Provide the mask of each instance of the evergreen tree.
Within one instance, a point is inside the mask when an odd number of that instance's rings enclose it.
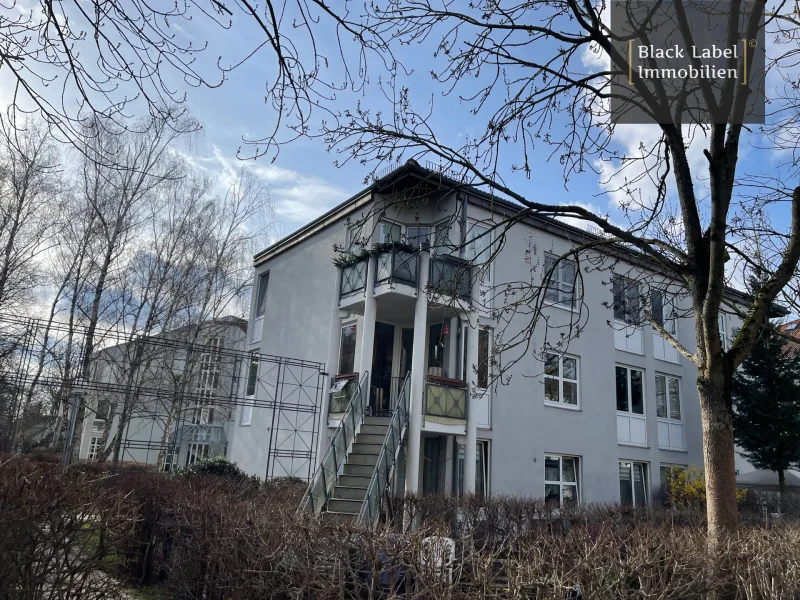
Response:
[[[785,471],[800,465],[800,354],[789,340],[771,324],[768,324],[753,350],[734,375],[732,386],[734,432],[736,441],[742,450],[742,455],[758,469],[769,469],[778,473],[780,491],[785,493]]]

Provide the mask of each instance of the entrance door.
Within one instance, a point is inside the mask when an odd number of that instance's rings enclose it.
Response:
[[[384,414],[391,411],[392,379],[392,364],[395,326],[390,324],[376,322],[373,360],[371,378],[370,408],[373,414]]]
[[[442,436],[431,436],[423,438],[424,442],[423,457],[423,494],[432,494],[444,492],[442,473],[442,459],[446,451],[446,438]]]

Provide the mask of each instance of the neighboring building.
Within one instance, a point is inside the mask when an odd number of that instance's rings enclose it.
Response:
[[[689,318],[675,318],[687,300],[645,292],[632,280],[613,278],[610,270],[576,269],[575,263],[563,262],[546,294],[548,325],[525,334],[528,319],[523,310],[502,327],[505,342],[518,333],[531,344],[504,375],[502,384],[492,384],[497,362],[509,365],[511,357],[492,357],[497,323],[490,315],[503,305],[502,297],[515,282],[540,284],[545,267],[579,243],[599,238],[556,220],[528,216],[511,226],[500,249],[485,235],[492,223],[519,210],[518,206],[467,187],[410,161],[348,200],[255,257],[255,286],[245,348],[325,362],[333,392],[323,408],[318,464],[356,386],[352,383],[369,370],[368,412],[338,480],[328,510],[356,513],[369,483],[401,384],[409,376],[411,417],[394,472],[395,491],[457,493],[461,491],[548,498],[554,501],[647,503],[664,470],[672,465],[702,465],[701,418],[695,385],[696,369],[648,326],[631,325],[633,315],[647,304],[690,352],[695,350],[693,324]],[[263,437],[269,426],[269,411],[249,412],[244,427],[239,415],[228,455],[249,473],[264,473]],[[544,349],[545,341],[555,344],[577,314],[576,301],[584,302],[582,330],[563,353]],[[618,251],[620,261],[613,271],[622,275],[649,267],[639,256]],[[461,278],[465,258],[482,263],[493,251],[499,254],[487,265]],[[358,242],[366,249],[377,243],[404,242],[362,259]],[[349,248],[351,258],[335,267],[336,247]],[[720,316],[725,335],[736,326],[731,315]],[[746,296],[730,291],[728,301],[746,303]],[[437,295],[425,293],[428,281],[441,292]]]
[[[209,456],[225,455],[230,434],[232,409],[238,394],[238,381],[246,367],[242,352],[247,324],[243,319],[230,316],[202,323],[199,332],[192,326],[104,348],[96,353],[92,361],[85,399],[87,410],[80,443],[79,459],[93,461],[101,450],[105,428],[110,426],[105,447],[111,444],[117,429],[122,408],[126,401],[132,413],[122,436],[120,461],[157,465],[160,450],[166,451],[164,468],[184,467]]]

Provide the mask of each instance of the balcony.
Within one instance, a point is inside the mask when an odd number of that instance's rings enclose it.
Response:
[[[353,393],[358,384],[358,373],[336,376],[330,395],[329,414],[337,414],[344,413],[349,403]]]
[[[366,286],[367,272],[367,266],[368,260],[365,258],[354,263],[341,267],[342,271],[342,275],[340,289],[340,299],[364,290]]]
[[[419,253],[398,246],[394,246],[376,254],[376,271],[374,284],[376,288],[384,284],[398,283],[410,286],[416,289],[418,285],[419,259]]]
[[[424,420],[424,428],[429,431],[437,431],[447,433],[462,434],[466,432],[467,404],[467,390],[465,382],[458,380],[432,376],[426,376],[423,410]]]
[[[471,276],[470,262],[454,256],[433,255],[430,262],[429,286],[435,294],[442,296],[449,296],[457,299],[470,300]]]

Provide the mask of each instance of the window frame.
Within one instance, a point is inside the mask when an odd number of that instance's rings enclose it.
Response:
[[[402,223],[384,217],[378,218],[377,230],[378,238],[377,242],[381,244],[396,242],[400,242],[403,240],[404,228]],[[397,227],[398,231],[398,239],[394,240],[395,239],[388,240],[384,239],[384,225],[389,225],[389,228]]]
[[[675,308],[675,296],[662,290],[650,290],[650,302],[651,312],[655,321],[661,326],[673,337],[677,339],[677,312]],[[653,299],[656,294],[661,297],[661,306],[659,314],[657,314],[654,307],[655,305]],[[672,315],[667,315],[668,311]]]
[[[269,281],[270,271],[265,271],[259,275],[256,297],[255,312],[255,319],[263,319],[266,311],[266,301]]]
[[[464,243],[463,258],[468,261],[472,261],[473,265],[480,268],[482,279],[487,283],[491,282],[491,268],[492,264],[490,261],[493,250],[493,238],[492,225],[485,225],[483,221],[467,219],[467,226],[464,236]],[[478,254],[477,246],[474,242],[479,237],[486,242],[485,247]],[[471,233],[475,232],[477,227],[485,230],[474,237],[470,238]],[[485,254],[485,257],[479,259],[479,254]],[[470,255],[474,253],[474,257]]]
[[[718,326],[720,335],[720,339],[723,350],[726,351],[729,349],[728,326],[728,314],[723,312],[720,310],[718,314]]]
[[[580,471],[581,463],[581,457],[573,455],[569,455],[546,453],[544,456],[544,472],[543,476],[544,484],[544,497],[547,502],[547,485],[559,485],[559,508],[562,508],[564,504],[564,487],[575,487],[575,500],[576,504],[581,504],[581,475]],[[547,480],[547,459],[557,459],[559,462],[559,481]],[[568,482],[564,481],[563,459],[569,459],[574,461],[575,482]]]
[[[552,351],[545,351],[545,356],[543,377],[544,389],[544,405],[575,410],[580,410],[580,359],[578,356]],[[546,391],[548,378],[549,379],[558,381],[559,401],[548,400]],[[576,386],[576,403],[574,404],[564,402],[564,383],[574,383]],[[576,379],[567,379],[564,374],[564,359],[570,359],[575,361],[575,369]],[[558,360],[558,375],[547,374],[547,364],[548,356],[555,356]]]
[[[247,375],[244,392],[245,402],[242,406],[240,414],[240,426],[250,426],[252,423],[252,416],[256,393],[260,368],[260,358],[259,354],[255,352],[251,352],[249,362],[247,366]]]
[[[645,370],[642,368],[623,364],[615,363],[615,397],[616,413],[644,419],[646,416],[646,397]],[[627,373],[626,379],[627,393],[627,410],[619,410],[616,385],[616,379],[617,369],[626,369]],[[642,385],[641,395],[642,413],[633,412],[632,375],[632,371],[638,371],[641,375],[641,387]]]
[[[345,248],[347,253],[354,253],[354,246],[363,246],[362,240],[363,236],[364,222],[358,222],[354,223],[352,222],[346,227]]]
[[[614,275],[612,279],[612,309],[614,320],[627,326],[635,327],[639,327],[641,319],[642,297],[639,283],[627,277],[620,275]],[[617,317],[618,308],[619,304],[617,300],[617,290],[616,288],[618,281],[624,285],[622,299],[622,317]],[[632,298],[629,292],[633,289],[636,289],[636,314],[632,316],[632,312],[631,308]]]
[[[543,281],[551,267],[548,266],[548,261],[552,259],[559,266],[552,273],[550,279],[546,283],[545,289],[544,304],[575,311],[576,309],[578,290],[578,273],[577,262],[572,260],[562,258],[550,252],[546,252],[544,256],[544,264]],[[571,265],[574,270],[574,278],[572,284],[566,283],[566,285],[571,285],[570,298],[568,302],[563,301],[562,295],[567,293],[563,288],[565,282],[562,278],[562,268],[567,265]],[[548,294],[554,291],[558,299],[552,299],[548,298]]]
[[[655,373],[655,380],[656,406],[656,415],[658,420],[682,423],[681,378],[677,376],[664,373]],[[664,381],[666,416],[659,415],[658,391],[658,381],[660,377]],[[673,379],[677,385],[678,417],[672,416],[672,408],[670,387],[669,383]]]
[[[478,361],[476,377],[476,392],[482,395],[488,391],[490,386],[492,374],[492,366],[491,361],[493,346],[493,340],[492,329],[488,327],[478,327]],[[485,335],[486,343],[486,361],[481,361],[481,337]],[[485,368],[486,386],[481,386],[481,371]]]
[[[99,453],[99,444],[102,439],[102,435],[98,436],[91,436],[90,439],[89,448],[87,457],[87,461],[92,462],[96,460]]]
[[[405,240],[408,245],[417,248],[423,248],[426,242],[429,248],[431,244],[431,239],[433,231],[431,225],[421,225],[416,224],[412,225],[406,225],[405,230]],[[421,230],[427,230],[423,237],[421,235]],[[417,232],[412,238],[411,231],[414,230]],[[424,241],[420,242],[421,236]]]
[[[358,350],[358,322],[350,322],[352,323],[343,324],[340,329],[340,338],[338,362],[338,375],[343,375],[353,373],[355,372],[357,350]],[[353,345],[352,366],[352,370],[346,372],[342,371],[343,359],[343,346],[345,337],[344,330],[349,328],[353,328]]]
[[[491,492],[491,440],[485,439],[478,439],[476,446],[476,471],[475,494],[479,495],[477,478],[480,471],[481,472],[479,459],[483,461],[483,476],[484,486],[483,493],[484,497],[489,496]],[[464,493],[465,459],[465,444],[460,444],[456,443],[454,449],[455,465],[454,463],[452,488],[455,494],[462,497]]]
[[[631,506],[634,508],[645,507],[650,504],[650,488],[649,463],[642,461],[638,461],[623,459],[618,459],[618,474],[620,489],[620,504],[623,506]],[[623,465],[628,465],[630,469],[629,473],[630,477],[629,481],[630,485],[631,504],[623,503],[622,492],[622,487],[623,481],[621,477],[621,469]],[[643,487],[643,493],[644,497],[641,504],[637,501],[636,495],[635,476],[635,469],[637,466],[641,468]]]
[[[210,443],[206,442],[190,442],[187,447],[187,453],[185,466],[189,466],[195,464],[200,461],[211,457]],[[195,451],[194,460],[190,462],[190,458],[194,455],[192,454],[193,450]],[[200,453],[196,454],[198,449],[200,449]]]

